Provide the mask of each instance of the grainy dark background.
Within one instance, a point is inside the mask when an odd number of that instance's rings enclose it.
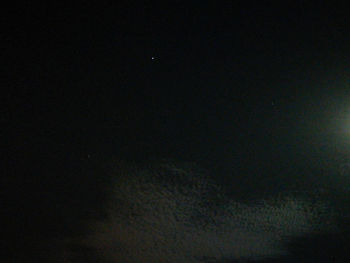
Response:
[[[11,202],[4,214],[10,215],[7,230],[15,229],[16,235],[9,234],[15,241],[6,242],[9,252],[20,251],[27,241],[68,231],[72,213],[78,218],[88,216],[89,205],[102,203],[105,180],[100,171],[101,164],[112,156],[122,159],[144,161],[149,159],[164,158],[195,162],[207,170],[238,197],[289,190],[322,189],[329,192],[349,189],[349,179],[346,172],[339,172],[349,162],[350,122],[350,23],[345,6],[304,1],[284,1],[278,6],[269,1],[227,2],[166,1],[162,4],[155,4],[150,1],[119,1],[119,4],[93,6],[87,2],[81,5],[47,4],[40,5],[28,4],[4,10],[1,18],[6,27],[3,37],[4,49],[3,67],[6,77],[2,86],[4,147],[6,151],[3,182],[5,200]]]

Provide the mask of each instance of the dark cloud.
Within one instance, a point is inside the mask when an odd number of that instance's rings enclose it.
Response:
[[[103,262],[139,262],[175,262],[219,262],[242,259],[249,260],[278,258],[289,254],[287,243],[311,234],[324,234],[336,232],[335,218],[331,208],[323,201],[290,194],[273,198],[256,200],[252,203],[237,202],[229,199],[221,188],[191,165],[184,165],[167,162],[153,163],[146,166],[134,165],[124,165],[119,162],[114,167],[111,173],[113,184],[109,192],[109,200],[106,204],[106,219],[88,222],[88,230],[83,237],[67,240],[65,254],[73,262],[86,259],[86,251]]]

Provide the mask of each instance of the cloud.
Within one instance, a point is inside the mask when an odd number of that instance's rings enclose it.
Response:
[[[314,202],[289,196],[266,200],[260,200],[254,204],[241,203],[227,198],[221,189],[206,176],[198,172],[191,166],[186,166],[164,162],[145,167],[116,165],[112,173],[114,183],[110,195],[110,200],[107,206],[107,216],[104,220],[91,222],[89,226],[90,230],[86,236],[70,242],[70,247],[74,244],[86,249],[71,251],[67,250],[72,263],[77,262],[82,256],[82,251],[93,251],[94,255],[103,262],[124,263],[162,262],[179,263],[219,262],[224,260],[272,258],[287,254],[286,242],[292,238],[312,233],[318,233],[330,230],[329,224],[323,223],[329,214],[326,205],[321,202]]]

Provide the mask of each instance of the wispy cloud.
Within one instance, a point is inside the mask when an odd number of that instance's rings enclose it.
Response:
[[[285,241],[291,238],[327,230],[328,225],[322,223],[322,219],[326,214],[327,207],[321,203],[312,203],[308,201],[289,197],[272,200],[262,200],[257,204],[253,205],[245,204],[229,200],[222,195],[222,190],[208,179],[189,169],[185,169],[167,163],[163,163],[152,168],[116,169],[115,180],[108,211],[108,218],[102,221],[90,223],[91,233],[79,241],[80,245],[88,247],[95,252],[104,262],[125,263],[159,262],[180,263],[214,262],[231,259],[252,259],[274,257],[286,254]]]

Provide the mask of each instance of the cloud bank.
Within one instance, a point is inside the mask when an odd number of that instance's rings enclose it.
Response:
[[[113,180],[110,193],[110,202],[106,205],[107,217],[103,220],[90,222],[88,234],[69,243],[69,247],[77,246],[84,249],[67,249],[65,253],[66,261],[74,263],[83,261],[87,251],[100,262],[127,263],[140,263],[161,262],[178,263],[223,262],[242,259],[252,260],[268,258],[275,258],[288,253],[285,245],[290,239],[309,234],[331,231],[328,208],[324,203],[288,196],[258,201],[253,204],[237,202],[226,197],[222,189],[205,176],[192,167],[165,162],[140,167],[134,165],[128,166],[116,164],[112,172]]]

